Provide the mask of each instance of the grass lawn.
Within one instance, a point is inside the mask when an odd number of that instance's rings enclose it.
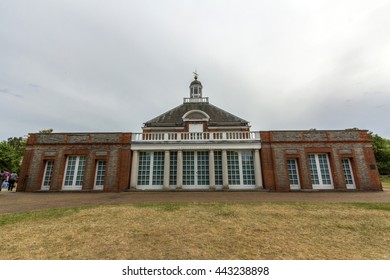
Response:
[[[57,209],[24,213],[0,215],[0,228],[1,242],[0,259],[139,259],[374,259],[390,259],[390,203],[201,203],[184,203],[178,204],[164,203],[162,204],[147,204]]]
[[[385,188],[390,189],[390,176],[381,176],[381,179],[383,188]]]

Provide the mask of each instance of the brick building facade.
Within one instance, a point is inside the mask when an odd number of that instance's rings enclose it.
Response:
[[[319,131],[315,130],[303,131],[251,131],[248,122],[209,103],[208,97],[203,97],[203,87],[196,75],[194,80],[190,85],[190,97],[184,99],[182,104],[145,123],[142,133],[68,133],[30,134],[28,140],[21,170],[18,191],[100,191],[113,192],[148,190],[258,190],[281,191],[318,190],[382,190],[371,142],[366,130]]]

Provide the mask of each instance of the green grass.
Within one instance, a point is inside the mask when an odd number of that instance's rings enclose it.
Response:
[[[92,207],[77,207],[73,208],[53,209],[39,211],[25,212],[13,214],[4,214],[0,215],[0,226],[19,223],[24,221],[29,222],[34,221],[36,222],[40,220],[44,220],[57,219],[64,216],[68,216],[78,212],[83,209],[90,208]]]
[[[357,207],[361,207],[363,208],[377,210],[390,211],[390,203],[350,203],[353,205]]]
[[[383,188],[390,189],[390,176],[381,176],[381,179]]]

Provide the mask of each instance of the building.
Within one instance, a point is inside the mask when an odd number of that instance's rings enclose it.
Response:
[[[30,134],[28,140],[22,165],[18,191],[125,191],[162,190],[166,191],[183,190],[246,190],[292,191],[307,190],[382,190],[371,142],[366,130],[357,130],[321,131],[317,130],[295,131],[250,131],[249,122],[211,104],[208,97],[203,97],[203,86],[196,73],[194,79],[191,83],[189,97],[184,99],[182,104],[146,122],[141,133],[66,133]]]

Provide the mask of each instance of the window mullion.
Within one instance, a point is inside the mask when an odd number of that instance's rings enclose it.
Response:
[[[323,185],[323,181],[321,167],[319,161],[319,155],[317,154],[315,154],[315,160],[317,169],[317,173],[319,182],[319,185]]]
[[[76,186],[77,176],[78,176],[78,172],[80,157],[78,156],[77,155],[76,160],[74,173],[73,175],[72,186]]]
[[[242,154],[239,150],[238,152],[238,154],[239,168],[240,184],[242,187],[244,184],[243,175],[242,160]]]
[[[153,182],[153,176],[154,176],[153,174],[154,170],[153,166],[154,160],[154,152],[151,152],[150,155],[150,169],[149,180],[149,184],[147,185],[151,186]]]

